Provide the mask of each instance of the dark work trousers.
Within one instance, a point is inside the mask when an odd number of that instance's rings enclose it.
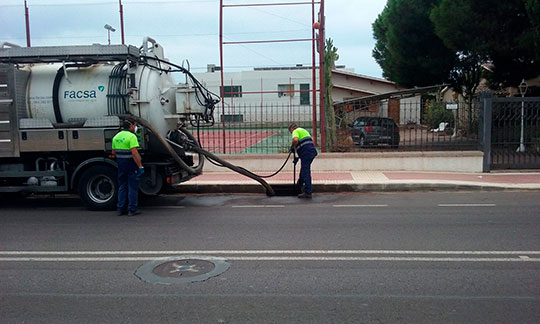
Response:
[[[317,155],[317,151],[313,145],[307,145],[298,150],[298,155],[300,159],[301,165],[300,173],[299,175],[298,184],[300,188],[305,184],[304,192],[307,194],[312,194],[312,187],[311,166],[312,162]]]
[[[125,212],[127,207],[127,212],[135,212],[137,208],[138,203],[139,178],[137,175],[138,167],[132,158],[121,158],[117,159],[118,167],[118,194],[117,211]]]

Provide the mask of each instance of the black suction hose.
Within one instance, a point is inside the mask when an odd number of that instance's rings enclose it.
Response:
[[[147,128],[151,131],[180,166],[189,173],[193,175],[197,175],[201,174],[204,163],[204,156],[220,163],[224,166],[232,170],[255,180],[262,184],[265,187],[267,196],[274,196],[275,192],[267,182],[260,177],[245,169],[229,163],[221,159],[214,154],[204,150],[200,147],[195,139],[190,132],[184,129],[181,129],[184,134],[193,142],[191,149],[199,154],[199,162],[198,166],[194,168],[187,165],[178,155],[171,145],[184,149],[178,144],[166,138],[162,135],[147,121],[141,118],[131,115],[121,115],[120,117],[127,119],[131,119],[135,121],[139,124]]]
[[[153,125],[144,119],[131,115],[119,115],[126,119],[130,119],[135,121],[139,124],[149,129],[156,137],[177,163],[185,170],[192,175],[197,175],[201,174],[204,163],[204,157],[199,154],[199,164],[195,167],[191,167],[186,164],[178,155],[174,149],[169,145],[167,141],[174,144],[179,145],[175,143],[168,140],[153,127]],[[196,148],[198,144],[190,133],[184,130],[184,132],[190,139],[194,141],[194,148]]]
[[[218,162],[222,165],[232,170],[245,176],[255,180],[261,184],[266,190],[266,194],[269,196],[274,196],[275,193],[271,186],[261,177],[257,175],[242,167],[236,166],[220,158],[216,155],[210,152],[204,150],[198,146],[191,147],[191,149],[204,156],[211,160]],[[167,139],[165,140],[172,145],[180,147],[178,144]]]
[[[275,172],[269,175],[260,175],[253,173],[259,177],[264,178],[269,178],[274,176],[281,172],[283,168],[284,168],[290,157],[293,152],[289,152],[289,154],[281,167]]]

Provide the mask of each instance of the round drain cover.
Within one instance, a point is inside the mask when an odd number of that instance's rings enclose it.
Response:
[[[230,264],[221,258],[206,256],[180,256],[156,260],[146,263],[139,267],[135,273],[137,277],[147,282],[152,283],[172,284],[175,283],[187,283],[201,281],[217,276],[229,269]]]
[[[208,272],[212,271],[215,267],[213,263],[209,261],[197,259],[183,259],[179,260],[169,261],[156,266],[152,272],[161,277],[179,278],[182,277],[193,277],[208,273]]]

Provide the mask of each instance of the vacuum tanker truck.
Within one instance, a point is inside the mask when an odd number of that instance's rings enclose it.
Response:
[[[116,161],[110,157],[112,137],[119,131],[122,119],[136,120],[140,126],[137,132],[145,173],[141,180],[140,191],[148,195],[156,195],[166,187],[186,181],[202,172],[204,158],[195,138],[185,129],[186,123],[213,124],[213,109],[220,99],[210,92],[183,67],[170,62],[165,58],[163,48],[153,39],[146,37],[141,47],[126,45],[106,45],[35,47],[21,47],[5,42],[0,46],[0,195],[7,193],[78,193],[89,209],[102,210],[114,208],[117,194]],[[177,82],[173,76],[175,72],[184,73],[186,82]]]

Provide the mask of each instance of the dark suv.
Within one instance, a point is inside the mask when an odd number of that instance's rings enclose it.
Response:
[[[351,130],[353,142],[363,147],[370,145],[387,144],[396,149],[399,145],[400,139],[399,129],[396,123],[391,118],[375,117],[359,117],[351,124],[349,126]]]

